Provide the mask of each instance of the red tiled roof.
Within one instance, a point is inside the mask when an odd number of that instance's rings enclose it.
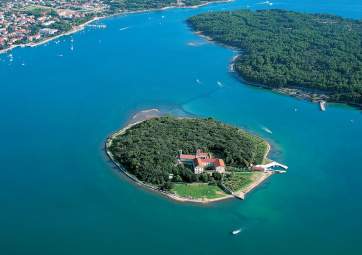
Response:
[[[205,165],[203,163],[203,160],[199,158],[195,158],[194,161],[195,165],[197,166],[201,165],[201,166]]]
[[[216,167],[220,167],[218,166],[224,167],[225,165],[224,161],[221,159],[211,158],[213,159],[202,159],[198,158],[196,159],[195,160],[195,164],[198,165],[204,166],[208,164],[212,164]]]
[[[184,160],[194,160],[195,165],[197,166],[199,165],[204,166],[208,164],[212,164],[216,167],[220,167],[218,166],[224,167],[225,165],[224,161],[221,159],[214,158],[210,158],[210,155],[207,153],[202,152],[201,150],[197,150],[196,155],[182,154],[179,155],[179,159]]]
[[[222,159],[218,159],[217,165],[215,166],[218,166],[225,167],[225,163]]]

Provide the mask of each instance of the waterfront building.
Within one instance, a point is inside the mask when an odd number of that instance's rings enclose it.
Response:
[[[189,154],[182,154],[182,150],[179,154],[178,157],[178,163],[191,166],[195,174],[200,174],[204,172],[212,173],[213,172],[221,173],[225,173],[225,164],[223,160],[218,158],[214,158],[208,153],[202,152],[201,150],[197,150],[195,155]]]

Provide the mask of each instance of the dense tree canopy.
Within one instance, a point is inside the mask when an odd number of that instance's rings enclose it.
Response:
[[[177,0],[104,0],[104,2],[108,4],[110,7],[112,11],[128,10],[129,11],[143,10],[152,9],[157,9],[166,7],[171,6],[176,6],[177,4]],[[180,2],[186,6],[191,6],[198,5],[203,3],[216,1],[218,0],[183,0]]]
[[[180,149],[184,153],[194,154],[197,149],[201,149],[223,159],[227,166],[243,168],[248,167],[252,164],[257,164],[262,162],[267,150],[267,145],[265,141],[240,129],[233,127],[211,119],[179,119],[172,117],[162,117],[145,121],[130,128],[125,133],[114,138],[109,150],[113,155],[115,159],[140,180],[161,186],[167,182],[170,174],[174,175],[173,181],[184,181],[188,182],[201,181],[210,181],[207,175],[195,176],[191,170],[181,165],[176,165],[176,158]]]
[[[241,11],[207,13],[192,17],[188,21],[192,28],[199,31],[217,41],[240,49],[242,53],[235,63],[235,70],[246,80],[259,83],[272,88],[280,88],[285,87],[302,89],[306,91],[320,92],[329,94],[332,101],[362,105],[362,21],[346,19],[336,16],[321,14],[306,14],[280,10],[265,10],[259,11],[239,10]]]

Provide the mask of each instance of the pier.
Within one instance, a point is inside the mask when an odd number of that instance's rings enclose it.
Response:
[[[264,165],[262,166],[264,166],[266,170],[272,170],[269,168],[277,167],[284,168],[282,169],[287,170],[288,168],[288,166],[281,164],[275,161],[272,162]]]
[[[254,171],[262,171],[267,172],[272,171],[276,173],[286,173],[286,171],[288,168],[288,166],[281,164],[275,161],[273,161],[267,164],[261,165],[256,165],[252,167]],[[274,170],[275,167],[279,167],[283,169],[284,170]]]

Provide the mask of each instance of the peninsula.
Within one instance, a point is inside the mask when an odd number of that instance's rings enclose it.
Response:
[[[136,114],[129,125],[108,138],[106,144],[106,151],[111,160],[118,166],[121,171],[138,184],[159,192],[171,198],[181,201],[200,202],[204,203],[216,201],[233,197],[244,198],[245,194],[256,187],[273,173],[278,172],[271,169],[272,165],[261,165],[269,161],[267,157],[270,147],[266,141],[241,129],[224,124],[211,118],[203,119],[166,116],[160,116],[157,108]]]
[[[189,18],[188,23],[194,30],[212,40],[240,50],[240,55],[233,60],[233,68],[240,77],[253,85],[266,87],[283,93],[316,101],[326,101],[344,103],[360,107],[362,106],[362,22],[358,20],[345,19],[337,16],[324,14],[307,14],[275,9],[256,11],[244,10],[206,13]]]
[[[0,54],[8,51],[16,47],[23,47],[27,46],[32,47],[45,43],[60,36],[76,32],[82,29],[91,22],[108,16],[129,13],[156,10],[175,7],[179,8],[198,7],[213,2],[218,2],[218,0],[86,0],[76,0],[72,1],[64,0],[6,0],[0,2]],[[102,24],[98,27],[105,27]]]

